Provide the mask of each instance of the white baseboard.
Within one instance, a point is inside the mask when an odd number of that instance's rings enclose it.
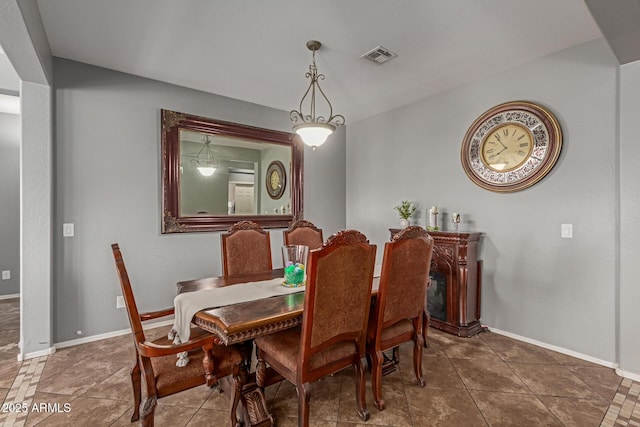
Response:
[[[23,354],[18,352],[17,359],[20,362],[26,360],[43,356],[47,356],[52,354],[56,352],[56,348],[55,346],[46,349],[28,353]]]
[[[521,341],[558,352],[564,354],[610,368],[615,369],[618,374],[618,364],[613,362],[603,360],[560,347],[535,340],[491,327],[489,327],[489,331],[502,335]]]
[[[133,333],[130,328],[128,328],[97,335],[89,336],[77,339],[62,342],[54,344],[54,347],[59,349],[78,345],[115,337],[125,335]],[[172,320],[168,320],[149,324],[142,326],[145,330],[163,326],[168,326],[173,324],[175,320],[171,319]]]
[[[625,378],[627,378],[637,382],[640,382],[640,374],[625,371],[619,368],[615,369],[616,374]]]
[[[18,292],[17,294],[1,295],[0,296],[0,300],[10,299],[19,298],[20,296],[20,294]]]

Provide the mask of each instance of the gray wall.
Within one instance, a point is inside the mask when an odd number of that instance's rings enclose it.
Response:
[[[620,197],[621,201],[620,218],[620,264],[619,317],[620,333],[619,359],[622,370],[640,374],[640,340],[638,334],[638,327],[640,320],[638,305],[640,298],[640,247],[638,240],[640,233],[640,147],[637,128],[640,115],[640,61],[620,67]]]
[[[160,234],[161,179],[160,158],[160,108],[168,109],[228,121],[290,132],[291,124],[286,112],[61,59],[54,59],[55,118],[54,283],[53,297],[54,343],[126,328],[128,324],[124,311],[115,309],[115,299],[120,292],[110,247],[114,241],[120,244],[141,311],[172,306],[176,281],[221,274],[220,233]],[[324,229],[327,235],[345,227],[345,132],[340,129],[326,145],[316,151],[305,149],[305,217]],[[281,263],[282,230],[271,230],[274,265]],[[63,222],[75,223],[75,238],[62,238],[61,232]]]
[[[0,52],[0,93],[5,94],[11,94],[16,95],[19,93],[19,89],[20,83],[15,71],[12,66],[6,55]]]
[[[0,271],[9,270],[12,279],[0,281],[0,296],[20,293],[20,199],[19,195],[20,183],[20,130],[21,120],[19,115],[0,113]]]
[[[541,59],[354,124],[347,128],[347,226],[359,228],[381,246],[388,238],[388,228],[398,226],[398,219],[392,208],[403,199],[416,200],[422,208],[418,224],[425,225],[425,209],[435,205],[445,212],[462,213],[461,229],[484,232],[480,254],[484,262],[482,301],[482,322],[498,329],[611,362],[616,361],[617,191],[617,63],[605,41],[600,39]],[[466,130],[480,114],[499,103],[521,99],[542,103],[556,114],[564,133],[564,144],[558,163],[547,177],[531,188],[511,194],[498,194],[481,189],[467,178],[460,164],[460,147]],[[561,223],[573,223],[574,239],[560,239]]]

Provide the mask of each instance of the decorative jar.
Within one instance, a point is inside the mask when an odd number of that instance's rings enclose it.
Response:
[[[302,245],[286,245],[282,247],[282,252],[284,271],[284,277],[283,286],[288,287],[300,287],[305,285],[306,281],[306,267],[309,247]]]

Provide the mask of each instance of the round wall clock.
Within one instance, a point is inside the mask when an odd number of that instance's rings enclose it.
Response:
[[[550,111],[535,103],[523,101],[512,101],[495,106],[478,117],[469,128],[464,138],[461,151],[461,159],[463,168],[470,179],[479,186],[488,190],[498,192],[512,192],[521,190],[531,186],[539,181],[552,169],[560,154],[562,143],[562,133],[558,122]]]
[[[267,169],[266,176],[266,188],[269,195],[272,199],[280,199],[284,192],[286,184],[286,174],[284,166],[282,162],[278,161],[274,161],[270,163]]]

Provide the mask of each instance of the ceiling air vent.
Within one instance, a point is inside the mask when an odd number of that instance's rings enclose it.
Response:
[[[384,47],[382,46],[377,46],[377,47],[367,52],[360,56],[361,58],[365,58],[377,64],[381,64],[386,62],[392,59],[398,55],[392,52]]]

